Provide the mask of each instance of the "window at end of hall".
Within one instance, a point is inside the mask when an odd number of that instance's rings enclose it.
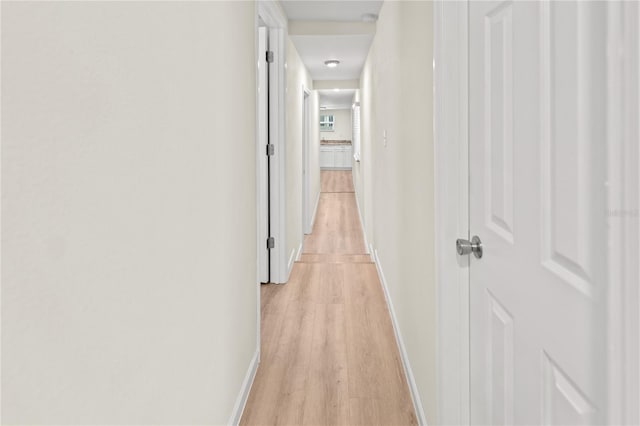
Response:
[[[320,131],[333,131],[334,129],[334,116],[332,115],[320,115]]]

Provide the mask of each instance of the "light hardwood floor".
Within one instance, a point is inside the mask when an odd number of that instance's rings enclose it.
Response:
[[[366,249],[354,193],[339,193],[321,193],[315,220],[311,234],[305,236],[303,253],[344,254],[366,254]],[[332,173],[324,171],[322,173]]]
[[[329,193],[336,192],[354,192],[354,189],[351,171],[323,171],[321,173],[321,192]]]
[[[413,425],[417,423],[382,288],[374,265],[366,254],[353,193],[335,194],[322,193],[314,231],[305,242],[305,253],[294,266],[289,282],[284,285],[262,285],[261,290],[261,362],[241,421],[241,425]],[[345,172],[323,171],[323,181],[338,181],[329,174]]]

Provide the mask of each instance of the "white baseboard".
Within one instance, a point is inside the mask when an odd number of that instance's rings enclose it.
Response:
[[[295,257],[295,261],[299,261],[301,257],[303,249],[303,242],[301,242],[299,246]]]
[[[297,257],[297,255],[300,250],[300,248],[296,249],[295,248],[291,250],[287,265],[287,278],[286,282],[288,282],[292,269]]]
[[[362,231],[364,239],[365,247],[368,251],[367,254],[373,255],[370,246],[368,242],[366,231],[364,225],[364,218],[361,211],[358,199],[357,192],[355,194],[355,198],[359,217]]]
[[[313,213],[311,221],[311,229],[313,229],[313,225],[314,226],[317,213],[320,199],[321,192],[319,191],[317,195],[317,196]]]
[[[287,276],[287,283],[288,281],[290,276],[295,262],[300,259],[303,250],[303,246],[304,236],[303,234],[303,241],[301,241],[298,248],[292,250],[289,259],[288,263]]]
[[[405,346],[399,328],[392,301],[390,296],[386,279],[384,275],[377,251],[371,247],[371,253],[373,254],[374,260],[380,279],[391,318],[395,336],[400,353],[405,373],[405,376],[409,386],[414,407],[418,420],[419,425],[423,426],[427,425],[423,407],[409,361]]]
[[[258,348],[250,364],[236,401],[234,408],[227,424],[233,426],[237,426],[240,422],[248,397],[258,368],[260,356],[260,350]]]

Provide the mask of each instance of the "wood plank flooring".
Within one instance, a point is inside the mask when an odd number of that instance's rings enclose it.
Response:
[[[354,192],[353,180],[351,171],[321,171],[321,192],[325,193],[346,192]]]
[[[261,362],[241,421],[241,425],[413,425],[417,423],[383,292],[375,266],[366,254],[353,193],[321,193],[321,200],[313,232],[305,242],[305,253],[295,265],[289,282],[284,285],[269,284],[261,286]],[[322,171],[323,182],[334,182],[327,187],[345,186],[342,171]]]
[[[315,222],[313,226],[312,233],[304,237],[304,253],[345,254],[366,254],[366,249],[354,193],[336,192],[332,193],[321,193],[318,205]],[[324,171],[321,173],[338,173],[331,171]]]

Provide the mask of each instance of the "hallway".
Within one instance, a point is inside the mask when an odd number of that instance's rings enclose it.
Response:
[[[312,234],[305,237],[304,253],[294,267],[287,285],[263,285],[261,289],[261,362],[242,419],[242,425],[332,425],[343,424],[362,425],[417,424],[389,314],[375,265],[366,253],[350,171],[323,171],[321,195]]]

